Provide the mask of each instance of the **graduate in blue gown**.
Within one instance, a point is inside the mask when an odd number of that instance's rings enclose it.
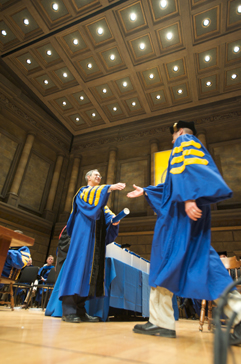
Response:
[[[86,174],[87,186],[81,188],[76,194],[73,200],[73,208],[67,224],[67,233],[71,237],[71,241],[66,260],[64,265],[59,288],[59,299],[62,300],[63,315],[62,317],[63,321],[79,323],[83,321],[88,322],[94,322],[99,321],[98,318],[90,317],[86,312],[84,306],[85,302],[88,297],[99,297],[105,294],[104,283],[105,246],[116,238],[118,231],[118,223],[114,224],[111,222],[114,215],[107,205],[106,206],[111,191],[124,189],[126,184],[120,183],[112,185],[99,185],[101,178],[98,170],[92,170]]]
[[[171,337],[176,337],[175,326],[170,302],[173,293],[179,296],[194,299],[216,300],[232,280],[216,252],[211,246],[211,215],[210,204],[232,197],[232,192],[224,181],[208,151],[195,136],[196,130],[193,122],[178,121],[171,129],[174,146],[169,161],[165,183],[157,186],[150,186],[143,189],[134,185],[135,191],[129,193],[128,197],[137,197],[143,194],[157,215],[157,218],[152,245],[149,282],[151,287],[150,304],[150,316],[148,324],[135,326],[133,332]],[[236,323],[241,320],[241,314]]]

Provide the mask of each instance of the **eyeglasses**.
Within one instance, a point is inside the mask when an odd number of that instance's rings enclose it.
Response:
[[[94,174],[96,178],[97,177],[99,178],[102,179],[102,176],[98,174]]]

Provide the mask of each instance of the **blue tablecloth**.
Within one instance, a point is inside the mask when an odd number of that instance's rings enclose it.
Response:
[[[88,300],[85,305],[87,311],[90,315],[99,317],[104,321],[106,321],[108,317],[109,307],[111,307],[139,312],[144,317],[149,317],[149,302],[150,288],[148,282],[148,274],[141,271],[113,258],[106,258],[105,281],[105,296],[100,298],[96,298]],[[47,306],[45,313],[46,316],[61,317],[62,315],[62,302],[58,300],[59,285],[63,269],[62,268]],[[175,318],[178,319],[178,312],[175,295],[174,297],[173,304]]]

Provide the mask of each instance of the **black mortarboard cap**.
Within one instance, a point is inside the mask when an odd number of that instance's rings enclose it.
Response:
[[[183,121],[181,120],[177,122],[173,124],[174,125],[170,127],[170,131],[172,135],[173,133],[178,131],[181,128],[188,128],[192,130],[194,135],[196,135],[196,131],[195,126],[193,121],[189,122]]]

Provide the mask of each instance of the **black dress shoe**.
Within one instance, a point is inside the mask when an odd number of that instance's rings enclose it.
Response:
[[[133,330],[136,334],[137,333],[148,335],[152,335],[171,338],[176,338],[176,331],[163,328],[154,325],[148,321],[147,323],[142,325],[138,324],[134,326]]]
[[[95,317],[91,316],[86,313],[85,314],[80,316],[81,323],[82,322],[98,322],[100,321],[99,317]]]
[[[68,315],[62,316],[62,320],[66,322],[75,323],[80,323],[82,321],[80,317],[75,314],[70,314]]]
[[[241,343],[241,322],[235,326],[234,327],[233,333],[229,335],[229,344],[232,345],[240,345]]]

